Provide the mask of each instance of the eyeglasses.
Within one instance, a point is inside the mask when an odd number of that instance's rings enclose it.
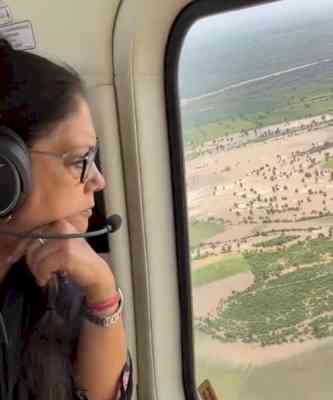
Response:
[[[96,146],[84,147],[80,147],[75,151],[67,152],[62,154],[58,154],[45,151],[33,150],[29,151],[34,154],[40,155],[57,159],[62,160],[64,165],[70,172],[72,176],[76,179],[80,179],[80,183],[85,183],[89,175],[89,173],[95,161],[98,150],[98,142]]]

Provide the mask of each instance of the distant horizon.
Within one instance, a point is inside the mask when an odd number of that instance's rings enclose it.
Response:
[[[327,59],[319,60],[312,63],[305,64],[303,65],[295,66],[286,70],[279,71],[266,75],[248,80],[239,82],[233,84],[215,91],[204,94],[199,96],[181,99],[183,104],[187,104],[193,101],[200,100],[212,96],[237,88],[250,84],[271,78],[273,78],[289,73],[316,66],[322,63],[329,63],[333,62],[333,58],[329,58]]]
[[[180,58],[179,71],[180,92],[181,98],[190,98],[204,95],[215,90],[220,90],[227,86],[303,65],[314,63],[329,58],[333,55],[333,34],[330,27],[333,22],[333,13],[327,11],[333,8],[333,2],[326,0],[318,0],[315,5],[311,2],[304,5],[301,0],[282,0],[276,2],[228,12],[203,18],[194,24],[186,36]]]

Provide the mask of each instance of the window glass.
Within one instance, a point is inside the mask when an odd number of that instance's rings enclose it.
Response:
[[[182,50],[179,69],[179,86],[185,159],[193,296],[196,374],[197,386],[207,378],[212,383],[219,399],[234,400],[331,399],[333,391],[333,139],[333,1],[286,0],[218,14],[198,20],[187,34]]]

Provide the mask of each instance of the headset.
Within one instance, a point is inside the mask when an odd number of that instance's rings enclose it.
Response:
[[[9,216],[22,205],[32,189],[32,173],[31,158],[29,150],[23,140],[12,130],[5,126],[0,126],[0,218],[4,218]],[[8,229],[0,229],[0,235],[11,236],[20,238],[51,239],[89,238],[112,233],[119,229],[121,225],[121,217],[115,213],[106,219],[104,228],[92,232],[72,234],[54,234],[25,232],[21,233],[15,232]]]
[[[32,184],[31,158],[29,150],[23,140],[12,130],[4,126],[0,126],[0,217],[2,218],[9,215],[15,210],[21,206],[27,196],[31,192]]]

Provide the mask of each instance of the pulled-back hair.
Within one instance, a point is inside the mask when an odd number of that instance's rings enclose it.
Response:
[[[79,75],[70,68],[64,65],[60,65],[38,55],[31,53],[14,49],[6,39],[0,37],[0,124],[12,129],[29,146],[41,137],[51,134],[54,127],[78,110],[78,98],[86,98],[85,87]],[[22,377],[26,382],[30,395],[37,400],[67,400],[72,398],[71,383],[72,376],[68,362],[68,333],[63,319],[52,309],[47,309],[36,327],[28,335],[26,347],[23,357]],[[47,290],[45,302],[49,301],[50,294]]]
[[[78,109],[77,97],[85,97],[85,87],[79,75],[69,67],[55,63],[38,55],[24,51],[14,50],[8,41],[0,37],[0,124],[4,124],[13,130],[28,144],[49,132],[52,127],[56,125]]]

